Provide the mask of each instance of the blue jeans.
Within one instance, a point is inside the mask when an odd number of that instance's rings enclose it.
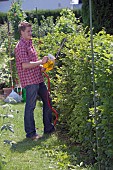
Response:
[[[37,97],[40,96],[41,100],[42,98],[43,106],[43,119],[44,129],[44,133],[48,133],[52,131],[53,129],[54,131],[54,125],[52,123],[52,111],[48,104],[48,93],[47,88],[44,82],[43,82],[39,84],[28,85],[25,87],[26,91],[26,102],[24,116],[24,124],[26,135],[26,137],[30,138],[31,137],[35,135],[36,135],[35,123],[34,116],[34,110],[36,106]],[[49,99],[50,101],[50,96]]]

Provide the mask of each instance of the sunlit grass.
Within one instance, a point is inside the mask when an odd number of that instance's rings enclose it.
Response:
[[[12,110],[10,114],[14,114],[14,118],[6,118],[3,120],[2,116],[0,119],[0,127],[4,124],[8,122],[12,124],[14,129],[14,133],[13,133],[8,130],[7,131],[3,130],[0,135],[0,144],[1,142],[0,148],[1,162],[1,166],[0,168],[3,170],[43,170],[54,169],[52,170],[59,169],[66,170],[70,169],[83,170],[90,170],[90,168],[81,168],[80,166],[76,166],[72,165],[70,158],[71,158],[68,147],[65,143],[65,141],[61,141],[58,137],[57,132],[54,134],[50,136],[46,136],[46,137],[36,142],[37,141],[32,141],[25,138],[24,125],[23,119],[24,113],[24,103],[19,104],[11,105],[11,110]],[[35,115],[36,127],[39,134],[43,134],[42,112],[41,108],[39,104],[37,104],[37,106],[35,110]],[[6,110],[1,108],[0,106],[0,110],[1,114],[5,114]],[[9,145],[8,143],[4,144],[4,140],[9,140]],[[75,161],[76,163],[76,159],[75,157]]]

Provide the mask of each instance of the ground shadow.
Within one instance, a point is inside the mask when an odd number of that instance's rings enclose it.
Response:
[[[41,137],[43,138],[38,139],[38,141],[34,141],[30,139],[28,139],[26,138],[21,141],[17,142],[18,143],[13,143],[10,149],[11,149],[12,152],[17,152],[22,153],[28,150],[32,150],[32,148],[34,148],[36,146],[40,146],[39,149],[42,149],[43,147],[43,142],[49,138],[51,136],[47,135],[45,136]]]

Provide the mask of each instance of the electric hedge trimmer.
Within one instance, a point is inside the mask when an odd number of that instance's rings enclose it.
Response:
[[[48,62],[44,64],[43,63],[43,67],[47,70],[44,70],[47,72],[53,69],[55,63],[55,59],[57,59],[62,48],[66,40],[66,38],[64,38],[58,51],[55,57],[51,54],[48,54]]]
[[[48,104],[50,108],[51,108],[55,115],[56,119],[54,120],[54,124],[55,126],[58,120],[58,114],[56,110],[51,106],[49,98],[50,92],[50,79],[47,73],[45,73],[53,69],[55,64],[55,59],[57,59],[62,48],[66,40],[66,38],[64,38],[58,51],[55,57],[51,54],[48,54],[48,59],[47,63],[43,64],[43,67],[47,70],[45,70],[44,74],[46,77],[48,81],[48,95],[47,93],[48,100]]]

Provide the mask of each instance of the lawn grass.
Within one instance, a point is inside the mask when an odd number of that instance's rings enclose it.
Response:
[[[78,170],[93,170],[93,168],[83,168],[77,165],[75,167],[74,158],[76,163],[76,158],[74,155],[74,151],[73,153],[71,152],[66,144],[66,142],[60,139],[57,131],[52,135],[39,140],[40,141],[32,141],[25,138],[23,115],[24,107],[25,103],[14,104],[6,107],[7,108],[2,108],[2,100],[0,103],[0,114],[4,115],[5,113],[11,114],[15,117],[13,118],[5,118],[1,117],[0,120],[0,127],[1,127],[5,124],[9,123],[13,125],[14,133],[10,132],[9,130],[5,130],[1,131],[0,138],[0,155],[1,159],[0,163],[0,169],[3,170],[46,170],[51,169],[56,170],[54,169],[69,170],[73,169]],[[35,115],[36,127],[39,134],[43,134],[42,112],[41,110],[40,103],[37,103],[37,106],[35,110]],[[71,162],[71,158],[73,154],[73,160],[74,166]],[[6,143],[3,143],[5,139]]]

